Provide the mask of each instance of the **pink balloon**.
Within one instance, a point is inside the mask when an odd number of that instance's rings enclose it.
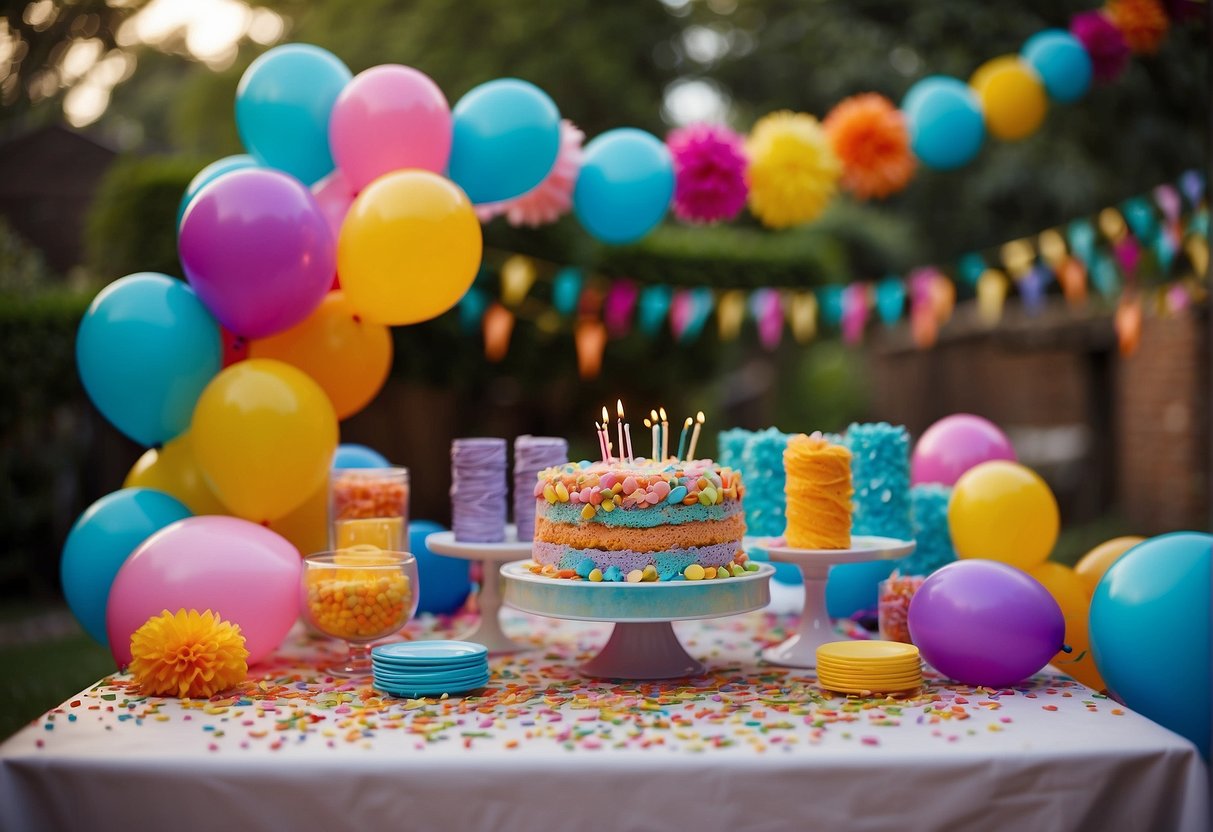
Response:
[[[299,584],[302,565],[298,549],[276,533],[249,521],[225,516],[195,516],[173,523],[145,540],[124,562],[112,584],[107,607],[107,633],[112,654],[119,667],[129,665],[131,635],[150,618],[166,610],[174,613],[179,609],[211,610],[222,618],[239,625],[245,638],[249,665],[266,657],[279,646],[299,615]]]
[[[191,201],[181,222],[178,245],[180,258],[190,284],[214,317],[230,331],[245,338],[262,338],[287,329],[304,320],[320,303],[332,283],[336,266],[334,238],[315,199],[306,186],[287,174],[266,168],[251,168],[231,172],[205,185]]]
[[[334,160],[356,190],[360,190],[384,173],[407,168],[422,169],[441,174],[445,173],[452,143],[452,121],[449,105],[441,90],[429,77],[415,69],[399,65],[380,65],[358,74],[341,92],[332,111],[329,128],[330,145]]]
[[[322,213],[327,221],[334,240],[338,239],[341,227],[357,192],[340,169],[336,170],[313,185],[311,190]]]
[[[926,430],[919,439],[914,449],[911,462],[911,484],[938,483],[951,486],[967,471],[979,464],[993,460],[1018,461],[1015,452],[1009,440],[999,427],[985,418],[970,414],[953,414],[938,421]]]

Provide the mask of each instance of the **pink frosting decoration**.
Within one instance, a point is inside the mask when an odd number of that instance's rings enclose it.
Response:
[[[1102,11],[1095,10],[1076,14],[1071,19],[1070,30],[1074,37],[1079,40],[1090,56],[1094,75],[1097,80],[1104,82],[1115,80],[1127,67],[1130,56],[1130,49],[1120,31]]]
[[[692,222],[710,222],[733,219],[745,205],[748,191],[746,180],[746,161],[743,137],[724,126],[700,124],[673,130],[667,137],[667,146],[672,156],[676,177],[673,210],[680,219]]]
[[[570,211],[572,204],[572,196],[582,162],[582,145],[586,135],[566,118],[561,123],[561,143],[556,161],[545,179],[532,190],[512,200],[475,206],[476,214],[482,222],[487,222],[499,216],[505,216],[510,225],[536,227],[555,222]]]

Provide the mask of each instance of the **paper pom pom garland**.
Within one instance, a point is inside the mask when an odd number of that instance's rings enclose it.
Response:
[[[248,654],[239,626],[223,620],[209,610],[200,614],[197,610],[180,609],[175,615],[167,610],[151,618],[132,634],[130,670],[143,693],[151,695],[186,697],[209,697],[246,679]]]
[[[483,223],[503,214],[510,225],[536,227],[555,222],[569,212],[572,206],[572,195],[581,165],[583,143],[586,134],[566,119],[561,121],[561,138],[557,159],[547,177],[532,190],[512,200],[476,206],[476,213]]]
[[[754,125],[746,145],[746,151],[749,158],[750,207],[757,218],[770,228],[786,228],[812,221],[823,212],[836,191],[841,166],[818,120],[808,114],[780,111],[765,116]]]
[[[1130,50],[1121,32],[1103,12],[1098,10],[1077,14],[1071,20],[1071,32],[1085,48],[1091,59],[1094,77],[1104,83],[1115,80],[1126,68],[1130,57]]]
[[[873,92],[845,98],[830,112],[822,125],[843,168],[841,184],[859,199],[883,198],[903,189],[914,175],[917,162],[910,149],[909,131],[903,114],[886,98]]]
[[[1120,32],[1132,53],[1150,55],[1157,53],[1169,29],[1169,21],[1165,10],[1159,0],[1108,0],[1106,11],[1108,18]]]
[[[723,126],[699,124],[672,131],[666,139],[673,160],[676,178],[673,208],[676,216],[686,221],[707,223],[734,218],[745,205],[747,195],[744,141],[740,135]]]

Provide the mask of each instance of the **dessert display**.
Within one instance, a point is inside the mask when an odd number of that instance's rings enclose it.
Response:
[[[452,530],[457,541],[475,543],[500,543],[505,541],[508,487],[507,478],[507,444],[505,438],[456,438],[451,445],[451,486]]]
[[[373,546],[386,550],[402,550],[408,526],[409,487],[408,469],[400,467],[389,468],[341,469],[333,471],[330,483],[330,544],[335,548],[346,548],[361,545]]]
[[[514,521],[519,542],[533,540],[536,503],[532,490],[538,475],[542,470],[565,463],[568,459],[568,443],[564,438],[523,435],[514,440],[514,478],[513,499]]]
[[[841,441],[851,453],[851,474],[855,489],[854,498],[853,534],[882,536],[902,540],[912,539],[910,483],[910,443],[908,431],[903,426],[878,423],[851,423]]]
[[[922,576],[899,575],[895,574],[879,584],[878,617],[880,635],[883,640],[904,643],[913,643],[908,628],[908,614],[910,604],[915,593],[925,580]]]
[[[817,550],[826,549],[846,549],[850,547],[852,506],[851,453],[844,447],[830,442],[818,433],[808,436],[801,434],[789,440],[784,455],[786,473],[787,523],[786,537],[788,546],[795,549]]]

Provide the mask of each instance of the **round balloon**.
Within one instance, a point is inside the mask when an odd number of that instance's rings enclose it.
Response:
[[[1079,560],[1075,567],[1075,572],[1087,587],[1088,594],[1093,594],[1100,581],[1111,565],[1132,548],[1146,539],[1138,536],[1124,536],[1109,540],[1092,549]]]
[[[333,108],[329,134],[334,160],[357,192],[381,175],[400,169],[420,169],[438,173],[445,172],[450,154],[452,138],[452,119],[448,102],[438,85],[422,72],[403,65],[380,65],[361,72],[342,91]]]
[[[561,134],[559,110],[553,100],[542,90],[529,82],[508,78],[487,82],[472,89],[458,101],[453,111],[453,135],[449,164],[449,177],[462,188],[472,202],[478,204],[505,201],[524,194],[539,185],[546,177],[557,159]]]
[[[911,484],[938,483],[951,486],[967,471],[980,463],[995,460],[1016,461],[1015,451],[1009,440],[998,426],[986,419],[972,414],[953,414],[936,422],[924,432],[915,445],[911,462]]]
[[[335,101],[353,75],[343,62],[327,50],[308,44],[287,44],[270,49],[252,62],[241,78],[236,93],[235,116],[237,129],[245,148],[262,164],[287,172],[306,184],[314,183],[334,169],[334,164],[329,145],[329,120]]]
[[[904,97],[901,108],[906,117],[911,137],[911,150],[928,167],[943,170],[955,169],[968,163],[976,156],[984,141],[985,127],[980,105],[972,90],[958,79],[942,76],[930,76],[915,83]]]
[[[360,411],[374,399],[386,380],[391,366],[393,350],[391,335],[386,326],[365,321],[353,311],[342,290],[329,292],[314,312],[301,323],[281,333],[251,342],[250,357],[276,359],[300,368],[320,385],[329,397],[340,420]]]
[[[864,563],[836,565],[830,568],[826,588],[826,600],[828,613],[831,618],[848,618],[858,613],[876,610],[878,605],[879,583],[888,578],[898,563],[890,560],[878,560]]]
[[[250,359],[223,370],[199,397],[191,429],[195,458],[213,492],[235,515],[260,522],[273,520],[288,514],[325,483],[338,437],[337,417],[327,396],[315,381],[295,367],[270,359]]]
[[[222,158],[206,166],[191,179],[179,203],[177,217],[177,224],[178,228],[187,207],[199,190],[206,184],[225,173],[246,168],[258,167],[258,163],[252,156],[245,154],[240,154]]]
[[[949,528],[958,557],[964,559],[981,558],[999,561],[1027,570],[1041,563],[1049,556],[1056,542],[1060,526],[1059,509],[1051,489],[1039,475],[1018,463],[992,460],[977,466],[964,474],[955,485],[948,507]]]
[[[470,593],[470,561],[436,555],[430,551],[425,541],[430,534],[445,531],[444,527],[432,521],[416,520],[409,523],[409,543],[410,551],[418,561],[419,587],[418,611],[436,614],[450,614],[458,611]]]
[[[334,241],[338,239],[341,227],[357,192],[341,170],[337,169],[313,185],[311,190],[319,208],[328,224]]]
[[[350,469],[383,468],[391,467],[391,464],[387,458],[375,450],[364,445],[349,443],[344,443],[339,445],[334,455],[332,465],[332,469]]]
[[[106,622],[106,606],[111,586],[121,566],[136,548],[155,532],[191,514],[187,507],[169,495],[148,488],[125,488],[101,498],[84,511],[70,530],[61,555],[60,580],[69,608],[89,636],[103,645],[107,645]]]
[[[1210,619],[1213,535],[1194,532],[1177,532],[1152,538],[1132,548],[1109,568],[1094,593],[1089,625],[1096,663],[1110,690],[1126,705],[1194,742],[1207,759],[1210,753],[1210,717],[1213,712]]]
[[[1039,32],[1028,39],[1021,50],[1021,56],[1040,76],[1049,95],[1054,101],[1065,103],[1076,101],[1089,90],[1093,72],[1091,58],[1079,40],[1067,31],[1060,29],[1047,29]]]
[[[282,173],[266,169],[250,169],[231,172],[204,186],[188,207],[181,224],[178,247],[181,261],[189,282],[219,322],[239,336],[261,338],[280,332],[302,321],[313,311],[332,285],[335,266],[334,242],[328,223],[310,191],[298,181]]]
[[[130,664],[130,636],[152,616],[181,609],[209,610],[240,627],[251,666],[277,649],[299,615],[300,554],[289,542],[267,528],[234,517],[189,517],[165,527],[142,543],[120,568],[111,588],[106,615],[110,650],[120,668]]]
[[[614,244],[627,243],[643,237],[659,223],[665,215],[674,191],[675,179],[671,157],[665,145],[651,134],[632,128],[610,130],[595,138],[585,147],[582,166],[574,191],[574,210],[582,226],[597,239]]]
[[[1023,139],[1037,130],[1044,119],[1047,109],[1047,101],[1040,77],[1032,67],[1017,55],[1005,55],[990,60],[977,69],[969,81],[980,101],[988,131],[997,138],[1008,141]]]
[[[366,321],[390,325],[404,325],[432,319],[453,307],[473,283],[481,262],[482,245],[481,228],[467,196],[456,186],[438,175],[424,171],[398,171],[379,178],[357,196],[343,225],[338,247],[338,265],[343,289],[352,309]]]
[[[1065,644],[1070,648],[1069,652],[1060,651],[1050,661],[1064,672],[1097,691],[1102,690],[1105,685],[1096,668],[1090,649],[1088,620],[1091,596],[1084,583],[1071,568],[1055,562],[1047,561],[1029,570],[1029,574],[1044,586],[1061,608],[1065,622]]]
[[[195,458],[190,435],[187,431],[160,447],[147,450],[136,462],[127,475],[123,484],[124,488],[150,488],[166,493],[187,506],[194,515],[211,515],[228,513],[207,484]]]
[[[913,643],[919,648],[925,661],[945,676],[965,684],[1000,688],[1010,686],[1039,671],[1063,645],[1065,622],[1057,603],[1041,584],[1022,571],[994,561],[972,560],[952,563],[931,574],[913,596],[908,613],[908,626]]]
[[[159,273],[138,273],[119,279],[103,289],[90,304],[81,321],[76,340],[77,368],[85,390],[102,415],[123,433],[144,446],[169,441],[188,427],[194,406],[203,389],[221,368],[223,352],[219,326],[192,289],[180,281]]]

